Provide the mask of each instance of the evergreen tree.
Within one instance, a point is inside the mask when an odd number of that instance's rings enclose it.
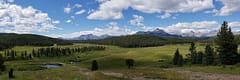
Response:
[[[8,74],[9,76],[9,78],[14,78],[13,72],[13,68],[11,68]]]
[[[178,62],[178,65],[181,66],[185,63],[183,63],[184,61],[183,60],[183,56],[180,54]]]
[[[237,50],[238,46],[235,40],[234,41],[234,36],[232,32],[231,33],[231,28],[229,27],[227,22],[225,21],[224,21],[218,33],[217,34],[216,44],[218,45],[217,51],[218,51],[219,56],[219,60],[221,64],[230,65],[236,64],[238,61],[238,55]]]
[[[183,57],[180,53],[178,49],[177,49],[174,55],[173,60],[173,65],[177,65],[182,66],[183,64]]]
[[[94,71],[98,70],[98,64],[96,60],[93,60],[92,62],[92,66],[91,70]]]
[[[192,42],[190,48],[189,49],[190,53],[185,56],[187,56],[187,60],[191,62],[192,64],[196,64],[197,62],[196,58],[197,60],[196,56],[197,58],[197,51],[195,45],[195,44],[196,43]]]
[[[0,54],[0,71],[4,71],[5,69],[4,60],[2,54]]]
[[[203,53],[204,52],[201,51],[197,52],[196,59],[196,64],[202,64],[203,58]]]
[[[177,65],[179,60],[180,54],[178,49],[177,49],[174,55],[173,60],[173,65]]]
[[[206,44],[205,51],[203,62],[205,65],[212,65],[213,64],[215,60],[214,59],[215,55],[214,54],[214,49],[208,44],[207,46]]]

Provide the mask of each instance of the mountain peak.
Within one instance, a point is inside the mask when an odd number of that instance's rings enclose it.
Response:
[[[151,31],[139,31],[135,34],[142,34],[149,35],[160,36],[164,36],[168,37],[171,36],[176,37],[180,37],[177,35],[170,34],[161,29],[157,28],[155,30]]]

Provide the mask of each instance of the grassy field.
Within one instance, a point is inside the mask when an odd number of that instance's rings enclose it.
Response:
[[[165,70],[168,69],[177,69],[194,71],[198,71],[212,73],[217,73],[234,74],[239,75],[240,67],[236,65],[223,67],[221,66],[200,66],[202,65],[190,66],[178,67],[170,65],[172,58],[174,53],[177,48],[179,49],[181,54],[185,55],[190,51],[188,51],[190,44],[179,44],[175,45],[168,45],[156,47],[136,48],[122,48],[115,46],[111,46],[101,45],[106,47],[106,51],[94,51],[83,53],[77,53],[73,55],[61,57],[47,58],[43,58],[39,59],[34,57],[33,60],[28,60],[8,61],[4,64],[9,68],[14,68],[16,78],[10,80],[133,80],[140,80],[157,79],[178,80],[186,80],[190,78],[180,74],[173,70]],[[39,65],[31,65],[34,64],[42,64],[45,63],[61,63],[65,65],[59,68],[49,69],[44,68]],[[134,69],[128,69],[125,63],[125,59],[129,58],[134,59],[136,63]],[[13,49],[17,51],[22,51],[26,50],[30,52],[33,49],[39,48],[41,47],[23,46],[18,46]],[[96,59],[99,65],[99,70],[94,72],[90,71],[91,61]],[[93,46],[97,46],[90,44],[75,44],[72,46],[49,46],[52,47],[72,47]],[[8,80],[7,71],[0,74],[0,80]],[[197,51],[204,51],[204,45],[197,45]],[[77,60],[80,61],[73,64],[69,64],[69,60]],[[164,62],[158,62],[162,60]]]

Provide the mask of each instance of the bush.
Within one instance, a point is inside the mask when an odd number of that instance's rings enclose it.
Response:
[[[134,66],[134,60],[132,59],[126,59],[126,65],[127,65],[129,69]]]
[[[93,60],[92,62],[92,66],[91,70],[94,71],[98,70],[98,64],[96,60]]]
[[[11,68],[8,74],[9,76],[9,78],[14,78],[13,72],[13,68]]]

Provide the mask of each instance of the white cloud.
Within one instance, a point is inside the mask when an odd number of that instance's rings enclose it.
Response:
[[[240,22],[234,21],[236,22],[230,22],[229,25],[230,27],[235,28],[240,28]]]
[[[75,12],[76,15],[82,14],[87,11],[83,10],[80,10],[80,11]]]
[[[74,7],[79,8],[83,7],[82,6],[81,4],[75,4]]]
[[[172,13],[183,12],[181,13],[188,12],[195,12],[200,11],[206,9],[212,8],[214,7],[213,2],[213,0],[169,0],[171,1],[167,0],[97,0],[100,1],[100,5],[98,10],[90,14],[87,18],[90,19],[102,20],[111,19],[120,19],[124,17],[122,13],[122,11],[127,9],[130,8],[146,13],[163,13],[161,12],[170,13],[168,14]],[[113,4],[115,5],[112,5]]]
[[[58,28],[54,25],[58,24],[56,23],[49,17],[47,13],[43,13],[42,11],[32,8],[34,7],[29,6],[25,8],[21,6],[0,1],[0,8],[1,6],[0,13],[0,28],[1,32],[6,32],[23,33],[39,32],[43,32],[55,29],[57,29]]]
[[[169,13],[165,13],[164,15],[160,16],[161,19],[165,19],[171,17],[171,14]]]
[[[69,3],[64,9],[64,12],[68,14],[71,12],[71,8]]]
[[[96,11],[90,14],[87,18],[90,19],[102,20],[111,19],[118,19],[123,18],[123,14],[122,13],[123,10],[128,8],[130,4],[129,0],[109,0],[111,1],[107,1],[101,4],[100,5],[99,10]]]
[[[66,23],[71,23],[73,21],[69,19],[69,20],[66,21]]]
[[[203,21],[197,22],[197,21],[195,22],[185,22],[181,23],[173,24],[164,28],[165,31],[169,33],[176,34],[184,36],[195,36],[199,37],[204,36],[211,36],[213,35],[208,33],[214,33],[210,31],[212,31],[217,29],[219,24],[215,21]]]
[[[221,16],[226,16],[230,15],[235,12],[240,12],[240,7],[239,3],[240,5],[240,0],[216,0],[222,2],[224,6],[219,10],[214,10],[213,14],[214,13],[216,14],[214,15]]]
[[[58,20],[54,21],[51,22],[54,24],[59,24],[61,22]]]
[[[133,19],[128,22],[132,25],[141,27],[145,25],[143,23],[144,21],[144,17],[142,16],[137,15],[133,15]]]

